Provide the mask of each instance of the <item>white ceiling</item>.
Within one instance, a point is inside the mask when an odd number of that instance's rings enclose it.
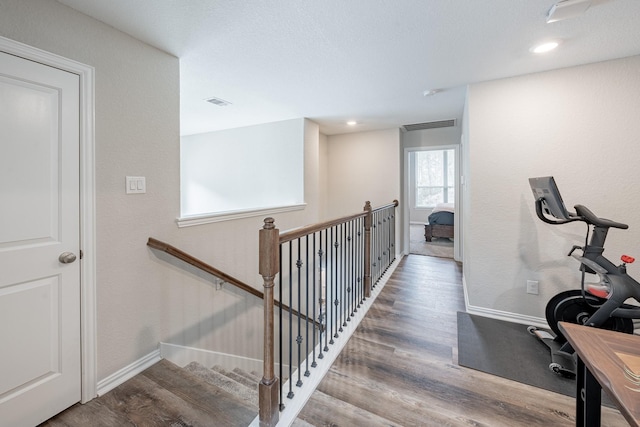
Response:
[[[594,0],[586,13],[573,19],[547,24],[545,17],[555,0],[149,0],[57,0],[67,5],[180,58],[181,86],[181,133],[185,135],[302,117],[307,117],[317,122],[328,135],[356,131],[393,128],[401,125],[461,117],[466,84],[640,54],[640,0]],[[563,43],[553,52],[543,56],[529,53],[532,44],[549,39],[560,39]],[[233,104],[225,107],[214,106],[203,100],[215,96]],[[444,89],[432,97],[422,96],[425,89]],[[352,119],[360,124],[349,128],[345,122]]]

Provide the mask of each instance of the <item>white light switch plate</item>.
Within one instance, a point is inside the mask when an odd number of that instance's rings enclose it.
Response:
[[[126,176],[126,194],[139,194],[146,193],[146,177]]]

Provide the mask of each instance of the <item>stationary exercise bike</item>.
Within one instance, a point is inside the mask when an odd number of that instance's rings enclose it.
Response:
[[[581,288],[562,292],[553,297],[546,306],[545,315],[553,334],[530,325],[527,330],[550,348],[551,362],[549,367],[553,372],[566,377],[573,378],[576,372],[574,351],[557,326],[560,321],[579,324],[631,334],[635,328],[632,319],[640,319],[640,307],[624,303],[631,297],[640,303],[640,284],[627,274],[626,265],[633,262],[635,258],[625,255],[621,257],[622,264],[617,266],[603,256],[604,246],[609,228],[627,229],[629,225],[598,217],[583,205],[575,205],[575,213],[568,212],[561,197],[553,177],[529,178],[530,185],[534,195],[537,216],[545,223],[557,225],[578,221],[587,223],[587,231],[584,246],[574,245],[568,255],[579,261],[582,274]],[[598,283],[585,283],[585,273],[596,274],[600,279]],[[588,235],[592,232],[590,240]]]

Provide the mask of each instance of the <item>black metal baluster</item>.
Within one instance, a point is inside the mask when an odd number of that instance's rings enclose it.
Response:
[[[283,362],[282,364],[283,356],[283,313],[282,304],[279,304],[279,355],[278,359],[279,365],[279,375],[280,403],[279,407],[280,411],[284,410],[285,406],[283,402]],[[279,293],[279,301],[282,302],[283,294],[283,275],[278,273]],[[282,272],[283,263],[282,262],[282,243],[279,246],[279,271]]]
[[[387,210],[384,210],[382,215],[383,217],[383,234],[384,244],[383,249],[384,247],[383,256],[383,266],[384,266],[383,270],[382,275],[386,272],[388,265],[388,227]]]
[[[389,243],[388,244],[388,264],[390,267],[392,260],[393,255],[392,252],[393,247],[392,234],[393,221],[392,218],[393,218],[392,213],[392,209],[389,209],[388,216],[388,236],[387,238]]]
[[[378,214],[378,227],[379,225],[378,232],[379,236],[378,243],[379,244],[378,251],[378,273],[376,279],[376,284],[380,279],[382,270],[383,256],[383,244],[384,246],[383,237],[383,229],[382,216],[380,212]]]
[[[353,243],[352,238],[353,226],[353,219],[346,224],[347,232],[347,248],[346,252],[347,264],[347,271],[346,275],[347,279],[347,292],[348,298],[347,307],[347,322],[351,322],[351,317],[353,313],[353,280],[353,269],[352,271],[353,263],[352,255],[353,253]]]
[[[371,227],[372,229],[371,246],[372,244],[371,253],[371,259],[372,263],[371,270],[371,278],[372,276],[371,285],[372,289],[375,288],[376,283],[377,253],[377,213],[373,211],[372,216],[372,223]]]
[[[324,328],[323,331],[325,337],[325,341],[324,352],[328,351],[328,336],[330,332],[330,327],[328,321],[328,311],[329,307],[326,305],[328,293],[327,266],[328,262],[329,250],[328,230],[325,228],[325,236],[324,243],[325,241],[324,252],[325,256],[324,271],[324,281],[321,285],[324,289],[324,297],[323,302],[325,310]],[[322,240],[321,242],[321,252],[322,250]]]
[[[352,317],[357,311],[357,300],[358,296],[357,281],[356,282],[357,274],[356,256],[357,248],[357,219],[354,219],[351,224],[352,230],[352,239],[351,266],[352,274],[351,272],[352,280],[351,278],[352,288]]]
[[[389,208],[388,225],[388,230],[389,252],[389,257],[388,265],[390,266],[394,258],[393,255],[393,250],[394,244],[392,239],[393,235],[392,231],[394,224],[392,212],[393,208]]]
[[[292,309],[293,303],[293,261],[292,242],[289,242],[289,288],[289,357],[289,391],[287,397],[290,399],[294,397],[294,394],[292,390],[293,378],[292,379],[293,367],[293,307]]]
[[[297,271],[297,308],[298,312],[297,319],[297,334],[296,338],[297,348],[297,365],[298,379],[295,385],[299,387],[303,384],[301,378],[301,366],[302,346],[301,346],[303,339],[301,333],[301,314],[302,310],[301,303],[301,283],[302,279],[301,270],[303,264],[301,258],[301,241],[299,237],[297,240],[297,259],[296,263]]]
[[[387,253],[388,255],[388,226],[386,214],[386,211],[382,211],[382,217],[383,225],[382,230],[383,250],[382,255],[383,253],[382,261],[383,271],[381,275],[386,271],[388,264]]]
[[[339,331],[343,333],[343,327],[347,326],[346,321],[345,314],[347,302],[346,297],[346,290],[345,275],[346,269],[344,253],[345,247],[344,240],[345,242],[345,224],[340,224],[340,231],[341,229],[340,237],[339,256],[341,261],[340,278],[340,293],[341,297],[340,314],[340,326]]]
[[[305,314],[306,315],[305,322],[305,352],[306,368],[304,376],[308,377],[310,375],[309,366],[309,353],[310,355],[309,346],[309,289],[309,235],[306,235],[305,240],[305,273],[306,277],[305,284],[305,307],[306,305]]]
[[[312,248],[313,266],[312,273],[313,271],[312,288],[313,288],[312,293],[313,294],[312,299],[313,305],[312,312],[313,310],[312,318],[315,322],[317,312],[316,308],[317,294],[317,280],[316,275],[317,267],[315,253],[316,255],[316,234],[319,234],[314,232],[312,240]],[[316,352],[317,334],[315,325],[314,323],[312,332],[313,342],[312,348],[313,356],[313,360],[311,366],[315,368],[317,365],[316,356]],[[317,331],[320,333],[320,337],[319,341],[321,350],[321,342],[322,338],[321,331]],[[318,321],[320,329],[322,326],[322,322],[320,318]]]
[[[359,308],[361,303],[363,299],[364,292],[363,285],[363,271],[364,267],[363,262],[364,255],[363,244],[363,223],[364,219],[360,218],[357,221],[357,247],[356,258],[357,280],[356,278],[358,293],[358,301],[356,309]]]
[[[384,247],[384,225],[382,215],[380,210],[378,216],[378,229],[379,239],[378,244],[379,242],[378,255],[378,275],[375,282],[378,282],[380,278],[383,267],[384,261],[384,253],[383,255]]]
[[[352,316],[356,313],[357,309],[357,299],[358,295],[357,290],[357,280],[356,282],[357,274],[356,256],[357,246],[357,239],[356,235],[357,231],[357,219],[354,219],[351,224],[352,245],[351,258],[351,266],[352,300]]]
[[[327,321],[331,323],[331,336],[328,344],[334,345],[334,336],[338,337],[337,336],[337,332],[335,329],[335,305],[333,299],[335,298],[334,287],[335,286],[334,275],[333,273],[335,268],[335,258],[331,249],[334,241],[334,227],[331,227],[330,232],[330,237],[331,239],[327,246],[328,250],[328,256],[327,261],[330,266],[329,276],[330,278],[330,286],[327,287],[332,291],[327,292],[327,302],[331,309],[330,312],[331,313],[330,320]],[[329,294],[331,295],[329,298]]]
[[[338,241],[339,237],[339,231],[335,225],[334,253],[333,259],[335,264],[334,273],[334,290],[333,295],[335,299],[334,302],[334,312],[335,316],[333,322],[336,328],[340,328],[340,331],[342,331],[340,324],[339,306],[340,302],[339,298],[340,294],[338,289],[339,283],[338,279],[339,273],[339,262],[338,249],[339,245]],[[338,330],[336,329],[333,338],[339,338]]]
[[[395,211],[395,206],[394,206],[391,217],[392,219],[392,228],[391,237],[392,245],[391,243],[392,251],[392,255],[393,257],[392,262],[395,261],[396,257],[395,240],[396,242],[395,236],[396,238],[396,232]]]

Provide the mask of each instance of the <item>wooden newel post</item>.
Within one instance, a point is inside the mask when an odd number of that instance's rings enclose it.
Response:
[[[279,379],[275,376],[274,365],[274,280],[279,271],[279,231],[275,226],[273,218],[265,218],[263,228],[259,232],[259,274],[263,277],[264,289],[264,356],[263,377],[259,385],[259,419],[261,427],[273,427],[279,422],[279,403],[278,399],[279,385]]]
[[[369,298],[371,295],[371,237],[372,215],[372,210],[370,202],[366,200],[364,208],[366,215],[364,219],[364,229],[365,227],[364,236],[364,294],[365,298]]]

